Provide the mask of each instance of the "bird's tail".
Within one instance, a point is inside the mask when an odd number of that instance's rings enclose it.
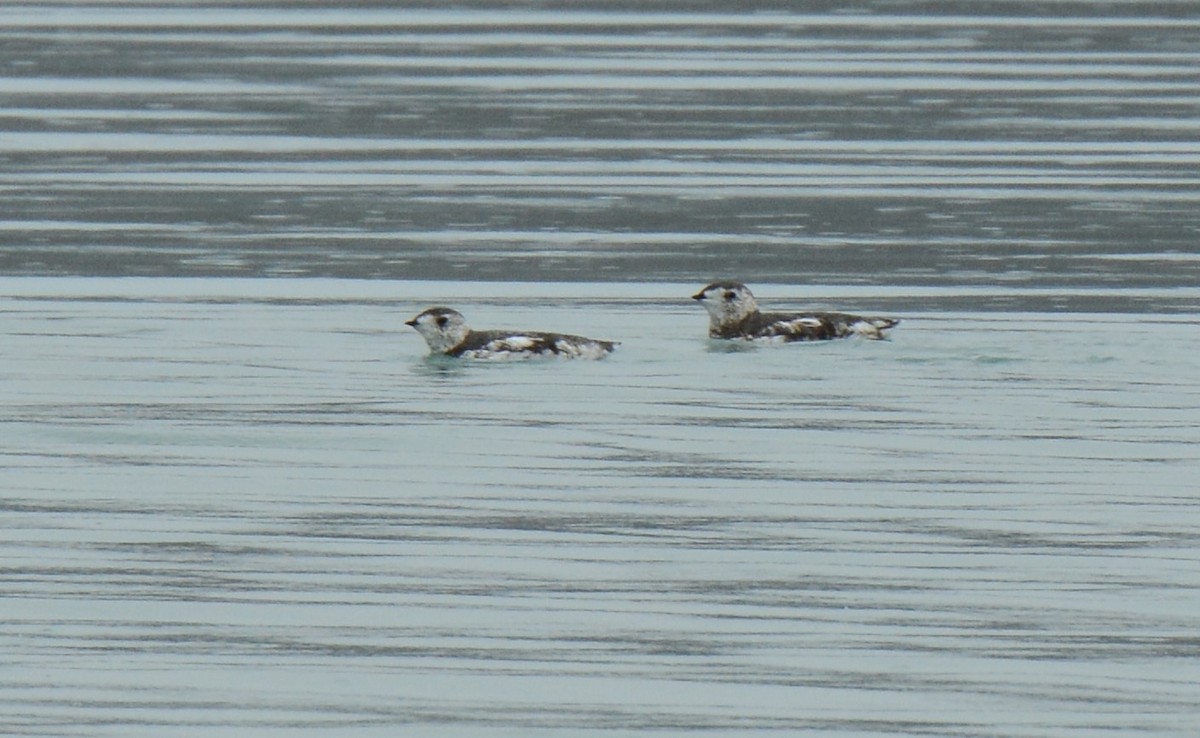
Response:
[[[851,326],[855,333],[865,338],[878,340],[885,338],[884,331],[894,327],[901,321],[897,319],[875,317],[863,317]]]

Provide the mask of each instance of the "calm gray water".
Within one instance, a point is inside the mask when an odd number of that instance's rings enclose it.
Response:
[[[253,9],[224,7],[17,5],[0,7],[0,162],[0,269],[9,274],[273,276],[290,275],[416,279],[578,281],[697,281],[734,273],[749,281],[900,285],[1195,286],[1200,280],[1195,243],[1200,227],[1200,17],[1193,2],[868,3],[852,10],[725,12],[725,4],[696,5],[701,12],[558,9],[504,10],[467,2],[459,10]]]
[[[1200,423],[1200,18],[1193,3],[810,3],[804,9],[540,4],[517,9],[466,2],[451,10],[102,3],[0,6],[0,653],[0,734],[19,736],[545,735],[1172,736],[1200,735]],[[866,310],[903,318],[892,340],[734,350],[705,340],[705,315],[687,296],[713,277],[745,278],[768,306]],[[607,361],[476,364],[431,361],[405,320],[431,303],[458,306],[476,326],[565,330],[624,342]]]
[[[686,296],[693,285],[407,283],[340,281],[21,279],[2,282],[5,333],[4,596],[2,722],[11,735],[380,734],[783,733],[980,736],[1193,735],[1200,726],[1200,528],[1195,511],[1200,344],[1194,319],[1123,314],[1047,314],[930,311],[909,315],[889,343],[856,341],[728,352],[705,341],[705,315]],[[423,359],[424,343],[400,322],[434,299],[449,299],[470,315],[623,338],[619,353],[604,361],[448,365]],[[874,292],[852,289],[828,298],[868,305]],[[794,304],[780,288],[761,290],[778,304]]]

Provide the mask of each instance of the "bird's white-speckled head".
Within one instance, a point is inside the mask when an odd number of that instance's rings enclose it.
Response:
[[[433,307],[423,311],[405,323],[420,332],[433,353],[444,353],[463,343],[470,331],[461,313],[447,307]]]
[[[705,308],[709,315],[711,325],[716,326],[736,324],[757,311],[758,305],[752,293],[744,284],[737,282],[713,282],[691,297],[696,300]]]

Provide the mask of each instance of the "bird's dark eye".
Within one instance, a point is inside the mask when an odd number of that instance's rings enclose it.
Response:
[[[436,320],[439,327],[445,327],[449,322],[447,316],[439,316]]]
[[[727,301],[731,301],[735,300],[737,296],[735,292],[731,291],[726,291],[724,294],[724,299]]]

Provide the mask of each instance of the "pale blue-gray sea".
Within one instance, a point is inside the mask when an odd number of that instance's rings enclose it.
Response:
[[[383,4],[33,3],[0,7],[0,734],[16,736],[927,736],[1001,738],[1200,735],[1200,14],[1190,1],[787,4],[554,3],[395,7]],[[768,309],[833,308],[902,318],[891,339],[745,348],[707,340],[705,314],[688,296],[715,277],[747,280]],[[435,303],[458,307],[476,328],[548,329],[622,341],[605,361],[461,362],[432,359],[405,320]]]

